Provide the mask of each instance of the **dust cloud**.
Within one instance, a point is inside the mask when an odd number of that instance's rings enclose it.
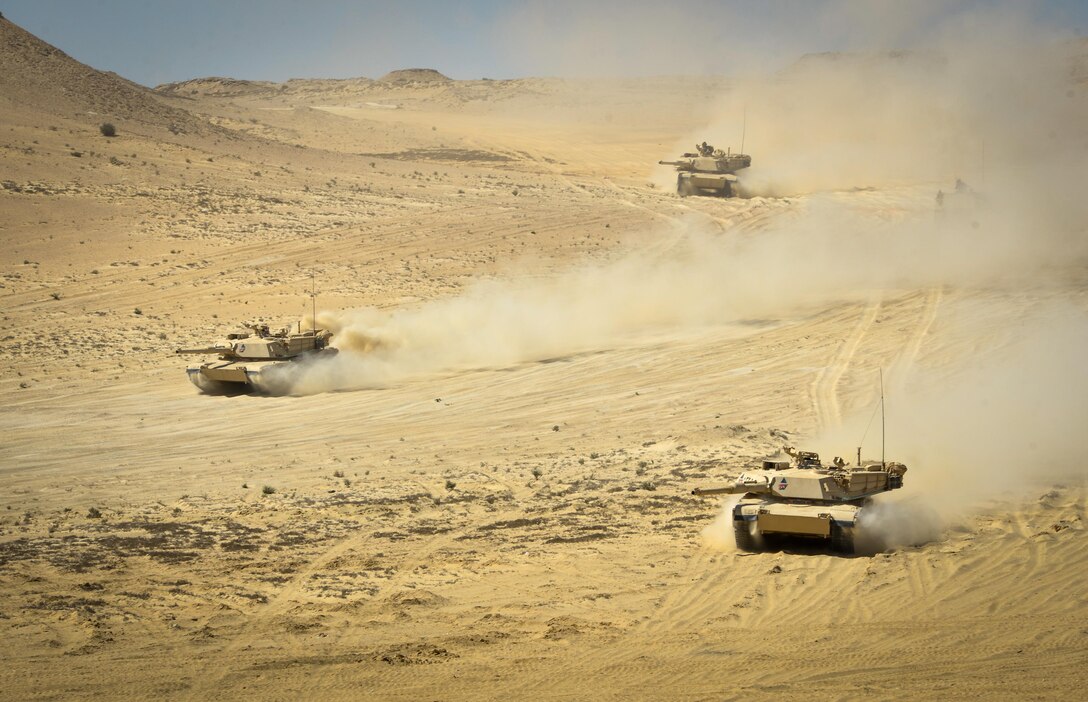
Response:
[[[869,200],[814,196],[797,203],[802,216],[750,236],[709,232],[692,221],[686,234],[666,253],[637,252],[612,262],[582,266],[552,278],[528,280],[513,279],[480,281],[459,295],[396,310],[359,309],[319,314],[319,323],[333,330],[338,356],[288,368],[275,387],[281,393],[300,394],[381,387],[413,377],[458,370],[501,367],[633,343],[654,333],[692,334],[708,326],[734,326],[738,334],[750,332],[749,320],[783,320],[832,302],[864,299],[880,291],[943,285],[1016,286],[1065,275],[1088,256],[1085,238],[1041,218],[1039,228],[1017,228],[1021,218],[1009,216],[1001,207],[982,207],[967,219],[936,218],[930,189],[904,192],[893,201],[901,219],[889,222],[882,213],[890,204],[888,199]]]
[[[1027,318],[982,314],[991,330],[969,329],[980,321],[953,317],[947,323],[964,327],[965,337],[974,339],[979,349],[967,359],[938,371],[913,369],[886,394],[887,458],[908,464],[904,489],[887,495],[863,513],[862,532],[869,535],[868,551],[930,542],[998,499],[1019,502],[1034,499],[1057,485],[1088,480],[1088,469],[1080,458],[1088,452],[1088,436],[1084,431],[1088,417],[1088,369],[1083,361],[1088,342],[1088,311],[1069,303],[1050,300],[1037,304]],[[872,410],[849,417],[842,426],[828,429],[812,442],[823,450],[855,445],[866,435],[865,456],[879,455],[881,443],[879,423],[872,429]],[[876,368],[871,372],[876,387]]]
[[[610,263],[583,266],[549,279],[480,281],[456,297],[428,302],[416,308],[386,311],[367,308],[319,315],[319,323],[334,331],[334,344],[342,351],[334,358],[305,365],[290,386],[290,393],[304,394],[332,390],[380,387],[410,377],[461,369],[501,367],[611,347],[648,334],[696,328],[709,324],[728,324],[772,309],[760,292],[760,281],[734,243],[694,230],[665,256],[634,254]]]
[[[918,389],[902,398],[893,412],[889,405],[889,422],[895,422],[904,454],[921,469],[910,476],[917,490],[931,496],[935,507],[952,516],[989,499],[1030,492],[1066,480],[1088,479],[1088,468],[1081,459],[1088,451],[1088,434],[1083,430],[1088,420],[1088,368],[1085,364],[1085,351],[1088,347],[1088,312],[1069,304],[1052,303],[1041,306],[1030,319],[1007,319],[1012,340],[1002,347],[978,353],[967,367],[958,369],[955,378],[919,376],[914,384]]]
[[[947,527],[946,519],[923,497],[877,501],[867,506],[860,512],[855,529],[855,552],[860,555],[868,555],[908,546],[915,546],[940,540]]]
[[[705,546],[714,550],[731,552],[736,550],[736,546],[734,534],[733,510],[743,495],[729,495],[722,501],[719,511],[714,520],[703,528],[700,533],[701,540]]]

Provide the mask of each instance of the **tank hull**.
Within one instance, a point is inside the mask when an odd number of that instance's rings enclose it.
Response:
[[[764,537],[788,537],[813,539],[826,541],[835,552],[854,553],[853,544],[859,516],[866,503],[818,502],[803,502],[761,497],[745,496],[733,508],[734,531],[737,537],[737,545],[744,550],[758,550],[758,545]]]
[[[252,390],[267,391],[267,382],[262,380],[262,372],[267,372],[270,368],[288,365],[290,361],[280,362],[255,362],[218,361],[189,367],[186,371],[190,381],[202,391],[210,393],[234,390]]]
[[[730,197],[734,195],[734,187],[737,181],[737,177],[730,174],[696,173],[685,172],[678,174],[677,182],[677,192],[682,196],[698,195],[702,194],[709,195],[716,195],[722,197]]]
[[[186,370],[189,380],[202,391],[210,393],[243,389],[249,389],[261,392],[275,392],[277,380],[282,383],[283,377],[273,369],[289,367],[305,359],[317,356],[334,355],[337,349],[327,348],[322,350],[300,354],[288,360],[269,361],[249,360],[219,360],[188,366]]]

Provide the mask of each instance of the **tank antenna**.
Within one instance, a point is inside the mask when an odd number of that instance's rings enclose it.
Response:
[[[312,285],[311,299],[312,303],[312,329],[316,337],[316,280],[315,273],[312,269],[311,273]]]
[[[881,459],[882,468],[886,466],[885,461],[885,412],[884,391],[882,367],[880,370],[880,383],[881,403],[880,401],[882,424],[882,436]]]
[[[876,406],[875,406],[861,438],[859,442],[858,453],[858,465],[861,465],[860,457],[861,455],[861,449],[867,437],[868,433],[875,418],[877,411],[881,409],[883,405],[883,396],[881,396],[881,402]]]
[[[742,155],[744,152],[744,146],[746,134],[746,105],[743,109],[742,118],[742,136],[740,152]]]

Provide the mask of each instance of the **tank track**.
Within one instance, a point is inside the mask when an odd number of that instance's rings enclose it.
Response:
[[[750,552],[758,551],[759,549],[756,539],[751,532],[748,522],[743,520],[734,520],[734,533],[736,546],[740,550]]]
[[[855,552],[853,529],[845,529],[833,521],[830,527],[830,546],[832,551],[846,555],[853,555]]]

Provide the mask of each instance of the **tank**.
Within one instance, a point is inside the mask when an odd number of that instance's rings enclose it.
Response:
[[[751,156],[744,154],[734,154],[728,151],[722,151],[704,142],[696,147],[696,152],[684,153],[681,159],[673,161],[659,161],[658,164],[674,166],[677,172],[677,193],[683,197],[699,194],[708,194],[729,197],[737,194],[738,179],[735,173],[751,165]]]
[[[980,226],[979,219],[981,211],[986,202],[985,197],[961,179],[957,178],[954,187],[948,192],[939,189],[936,195],[936,207],[935,212],[938,223],[958,226],[967,225],[976,229]]]
[[[202,391],[210,393],[227,392],[233,389],[253,389],[263,392],[272,390],[269,374],[272,369],[318,355],[335,354],[337,350],[328,346],[333,334],[325,329],[299,330],[293,334],[290,327],[272,333],[267,325],[246,325],[244,329],[228,334],[226,338],[204,348],[178,349],[176,353],[208,356],[215,355],[216,359],[187,367],[188,378]]]
[[[836,457],[830,466],[823,465],[818,454],[786,447],[785,452],[791,458],[779,457],[763,460],[761,468],[742,472],[732,485],[725,487],[693,490],[692,494],[699,496],[730,494],[743,495],[732,509],[732,518],[737,548],[747,551],[757,551],[766,537],[786,536],[824,540],[834,552],[854,554],[860,516],[875,495],[902,487],[906,466],[900,463],[858,460],[856,465],[847,465],[843,459]]]

